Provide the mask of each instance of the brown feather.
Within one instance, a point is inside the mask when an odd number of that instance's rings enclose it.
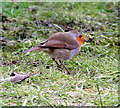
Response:
[[[48,40],[43,43],[45,44],[39,44],[38,46],[42,48],[58,48],[59,50],[59,48],[63,49],[67,49],[71,50],[77,48],[78,46],[78,42],[69,34],[71,33],[67,33],[59,32],[52,35],[52,36],[48,38]]]
[[[21,53],[25,53],[33,51],[40,50],[40,47],[37,46],[37,47],[32,48]]]

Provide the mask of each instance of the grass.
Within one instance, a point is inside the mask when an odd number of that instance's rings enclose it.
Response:
[[[36,75],[32,76],[28,79],[20,83],[4,82],[0,82],[0,106],[27,106],[80,106],[117,106],[119,102],[118,89],[119,78],[118,63],[118,35],[118,13],[118,3],[66,3],[38,3],[18,2],[6,3],[2,2],[2,31],[0,31],[2,33],[1,42],[2,40],[1,46],[2,50],[0,51],[1,57],[1,78],[5,78],[9,77],[12,72],[16,72],[20,74],[36,73]],[[79,54],[70,60],[64,62],[68,69],[74,73],[74,75],[67,75],[65,69],[59,69],[56,65],[46,53],[37,51],[26,54],[22,54],[22,50],[23,51],[37,45],[38,44],[47,38],[52,34],[63,30],[66,31],[73,30],[77,30],[84,35],[86,39],[87,39],[93,36],[95,40],[95,43],[91,42],[82,44],[81,50]],[[99,45],[95,44],[99,41]]]

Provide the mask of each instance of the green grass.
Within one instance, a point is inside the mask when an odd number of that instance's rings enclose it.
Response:
[[[12,72],[16,72],[20,74],[37,73],[33,76],[32,76],[19,84],[10,82],[0,82],[0,106],[15,106],[26,105],[30,106],[34,105],[39,106],[83,106],[117,106],[119,102],[118,97],[118,84],[119,80],[118,61],[118,21],[117,11],[118,7],[118,3],[58,3],[31,3],[25,2],[21,3],[15,2],[17,3],[2,3],[2,13],[4,16],[2,20],[2,31],[0,31],[2,33],[1,42],[2,40],[1,46],[2,50],[0,51],[1,57],[1,74],[0,78],[5,78],[9,77]],[[95,39],[95,42],[99,42],[99,46],[95,43],[89,42],[82,45],[80,53],[76,56],[70,60],[64,62],[68,69],[74,73],[74,75],[67,75],[65,70],[57,68],[56,64],[52,60],[46,53],[37,51],[26,54],[22,54],[22,50],[23,51],[37,45],[38,44],[47,38],[52,34],[61,31],[61,29],[65,31],[73,30],[77,30],[84,35],[86,39],[90,38],[92,35]],[[57,26],[53,25],[56,24]],[[59,26],[60,28],[56,27]]]

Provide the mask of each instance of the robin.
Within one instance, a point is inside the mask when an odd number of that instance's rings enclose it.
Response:
[[[67,68],[62,62],[62,60],[67,60],[78,54],[79,51],[83,42],[85,41],[88,42],[88,40],[85,40],[85,37],[83,35],[76,31],[71,31],[67,32],[60,32],[56,33],[51,36],[46,40],[42,42],[38,45],[35,47],[23,52],[24,53],[25,53],[38,50],[43,51],[48,53],[48,54],[52,59],[58,66],[59,67],[60,67],[59,63],[55,60],[58,59],[60,63],[66,70],[69,75],[70,73],[70,72]]]

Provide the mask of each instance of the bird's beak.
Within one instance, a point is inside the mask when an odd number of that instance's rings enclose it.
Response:
[[[88,40],[84,39],[84,42],[90,42]]]

